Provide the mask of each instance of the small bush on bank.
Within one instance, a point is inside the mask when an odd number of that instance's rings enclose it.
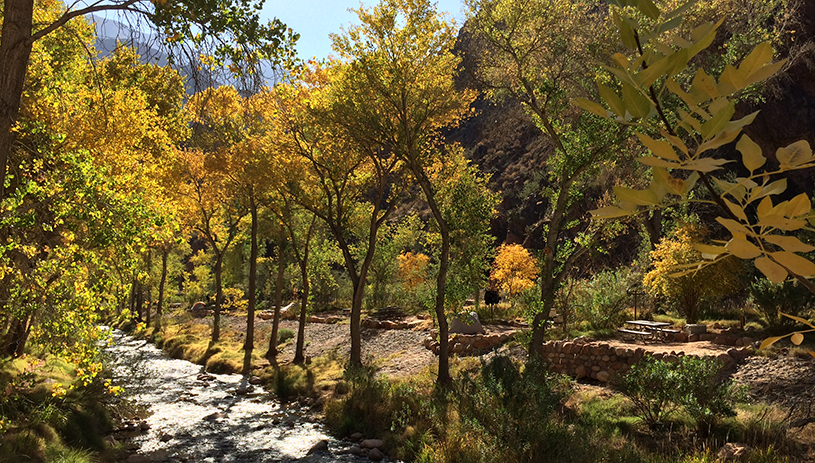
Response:
[[[787,281],[777,284],[771,282],[764,278],[757,278],[749,287],[751,301],[766,320],[770,327],[779,327],[785,325],[789,326],[796,322],[779,314],[783,313],[799,316],[812,308],[812,295],[806,288],[794,281]]]
[[[295,337],[295,334],[293,330],[287,328],[283,328],[278,331],[278,339],[277,344],[281,344]]]
[[[661,427],[668,416],[677,406],[676,396],[679,383],[679,378],[673,364],[647,356],[637,364],[633,365],[629,372],[622,379],[620,384],[622,392],[633,402],[635,414],[647,424],[649,428],[654,429]]]

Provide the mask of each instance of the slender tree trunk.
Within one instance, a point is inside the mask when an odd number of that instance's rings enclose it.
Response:
[[[163,310],[165,287],[168,270],[168,258],[170,251],[170,247],[164,247],[162,250],[162,271],[159,285],[157,306],[156,315],[156,329],[161,330],[161,321],[163,314]]]
[[[146,300],[146,312],[145,316],[146,326],[150,327],[151,323],[152,303],[150,295],[151,293],[149,284],[144,285],[144,296],[143,296]],[[146,267],[148,279],[152,272],[152,252],[148,249],[145,259]]]
[[[278,246],[278,267],[275,294],[275,305],[272,330],[269,343],[269,348],[265,356],[269,361],[275,359],[278,353],[277,348],[277,343],[280,319],[280,312],[282,307],[283,297],[283,288],[285,268],[285,260],[284,249],[285,239],[281,237],[281,241]]]
[[[144,321],[143,313],[144,301],[144,290],[143,286],[141,282],[136,281],[134,284],[136,289],[135,306],[135,310],[137,314],[137,318],[140,323]]]
[[[295,355],[293,361],[294,364],[301,364],[305,362],[304,347],[304,332],[307,319],[307,308],[309,293],[308,268],[307,266],[308,260],[308,244],[304,253],[304,258],[300,264],[301,270],[301,277],[303,281],[301,295],[301,302],[298,331]]]
[[[449,371],[449,360],[448,325],[446,317],[445,302],[446,283],[449,266],[449,257],[450,243],[449,228],[436,201],[431,183],[422,170],[415,165],[411,166],[414,174],[418,179],[434,217],[437,223],[442,240],[442,244],[436,288],[435,311],[439,329],[439,364],[437,380],[437,385],[441,387],[448,387],[452,381]]]
[[[23,318],[15,316],[12,320],[11,324],[3,342],[3,347],[2,349],[3,355],[11,357],[20,357],[24,352],[25,347],[29,331],[29,323],[30,315]]]
[[[361,343],[361,311],[363,303],[365,278],[358,278],[354,285],[350,321],[351,348],[350,353],[350,362],[351,366],[362,366]]]
[[[251,231],[250,236],[250,254],[249,271],[248,292],[247,321],[246,336],[244,348],[245,351],[244,356],[243,373],[248,374],[251,370],[251,358],[254,346],[254,324],[256,300],[257,260],[258,252],[257,240],[258,228],[258,221],[257,206],[254,199],[254,196],[250,196]]]
[[[223,253],[219,251],[216,261],[214,270],[215,272],[216,293],[214,313],[212,334],[211,339],[211,344],[214,344],[219,341],[220,333],[220,319],[221,305],[223,296],[222,281],[222,267]]]
[[[34,4],[33,0],[5,0],[4,5],[2,35],[0,39],[0,199],[5,198],[5,185],[6,173],[12,146],[14,141],[12,130],[18,116],[24,84],[32,46],[31,38]]]

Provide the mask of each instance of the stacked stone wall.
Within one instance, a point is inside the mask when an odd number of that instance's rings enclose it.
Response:
[[[549,365],[550,371],[563,374],[577,378],[589,378],[604,382],[613,381],[630,370],[631,366],[637,363],[648,353],[655,358],[673,362],[685,354],[684,352],[656,353],[650,353],[641,347],[623,348],[599,342],[584,343],[572,341],[546,342],[543,347],[543,354]],[[725,368],[729,367],[750,355],[752,351],[748,348],[737,349],[733,348],[716,356],[723,361]]]

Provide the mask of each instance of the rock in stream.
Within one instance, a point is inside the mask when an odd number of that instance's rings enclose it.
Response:
[[[350,444],[328,437],[321,424],[306,409],[296,405],[281,404],[259,387],[248,385],[248,378],[237,374],[223,375],[205,373],[201,366],[183,360],[171,359],[153,345],[133,338],[119,331],[113,331],[113,346],[107,349],[114,359],[116,382],[124,387],[129,398],[148,409],[148,415],[141,427],[142,431],[129,440],[138,453],[129,458],[146,462],[247,463],[286,462],[318,463],[341,461],[348,462],[368,460],[346,453]],[[309,452],[315,445],[321,450]]]

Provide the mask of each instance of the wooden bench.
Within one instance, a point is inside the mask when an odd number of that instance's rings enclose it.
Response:
[[[659,329],[658,331],[662,332],[663,333],[677,334],[680,333],[680,330],[666,329]]]

